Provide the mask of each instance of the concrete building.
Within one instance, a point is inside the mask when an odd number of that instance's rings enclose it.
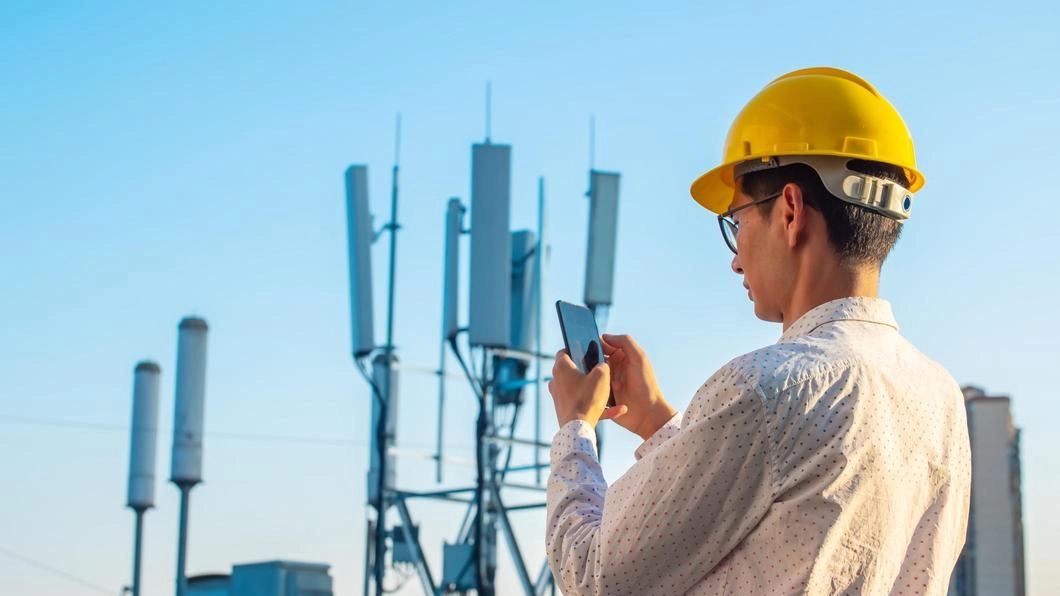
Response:
[[[328,572],[329,566],[325,564],[305,563],[286,561],[269,561],[257,563],[234,565],[231,575],[217,574],[201,575],[188,578],[187,596],[333,596],[332,587],[332,580]]]
[[[963,387],[968,418],[972,461],[972,486],[971,507],[966,544],[951,579],[950,594],[956,596],[1023,596],[1025,592],[1022,510],[1020,432],[1013,424],[1009,396],[987,396],[981,388]]]

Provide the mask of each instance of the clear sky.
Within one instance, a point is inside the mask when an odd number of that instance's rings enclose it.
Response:
[[[204,478],[192,497],[189,572],[227,571],[233,563],[285,557],[331,563],[337,595],[359,594],[362,577],[368,393],[351,364],[342,172],[350,163],[366,163],[377,222],[388,216],[395,113],[403,117],[396,343],[408,371],[401,380],[399,444],[412,450],[432,448],[437,382],[425,373],[438,362],[444,209],[448,196],[468,197],[470,145],[484,136],[484,86],[493,81],[493,141],[513,144],[513,229],[535,226],[537,176],[546,177],[551,245],[545,300],[580,300],[584,265],[589,117],[597,118],[596,166],[622,173],[615,298],[608,329],[635,335],[652,355],[665,394],[682,409],[696,388],[726,360],[777,339],[779,327],[756,321],[711,215],[692,202],[686,190],[694,177],[716,163],[728,124],[744,102],[776,75],[813,64],[845,67],[869,79],[899,108],[912,131],[927,182],[881,284],[907,337],[964,382],[1012,396],[1016,423],[1022,427],[1027,558],[1031,594],[1060,593],[1057,450],[1055,306],[1060,299],[1059,206],[1051,174],[1060,160],[1060,48],[1053,9],[1028,3],[741,3],[530,3],[513,10],[500,4],[268,2],[248,3],[0,3],[0,330],[0,593],[16,595],[117,594],[131,575],[132,513],[124,507],[133,365],[146,357],[162,365],[161,427],[171,426],[177,322],[187,314],[203,315],[210,323]],[[165,593],[173,587],[178,499],[167,477],[170,436],[160,435],[158,507],[146,516],[144,593]],[[453,380],[446,420],[451,455],[471,457],[474,405],[466,384]],[[439,505],[414,508],[437,575],[441,540],[452,540],[462,510]],[[611,427],[603,467],[612,480],[629,467],[638,439]],[[535,568],[542,560],[542,511],[515,514],[527,558]],[[403,461],[398,482],[409,489],[435,487],[430,463]],[[385,243],[375,249],[378,337],[382,337]],[[558,328],[548,316],[546,351],[559,347]],[[471,470],[452,467],[446,482],[467,481]],[[543,420],[549,437],[556,425],[546,397]],[[501,581],[511,587],[512,576],[503,547]]]

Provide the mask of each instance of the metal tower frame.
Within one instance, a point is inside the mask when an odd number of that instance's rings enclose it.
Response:
[[[372,243],[389,231],[390,246],[386,345],[354,352],[356,365],[371,388],[374,424],[368,503],[375,516],[367,519],[364,586],[364,596],[381,596],[389,591],[384,585],[387,566],[402,563],[412,565],[425,594],[432,596],[472,591],[479,596],[495,596],[498,533],[502,534],[512,559],[522,591],[526,596],[542,596],[547,592],[555,593],[554,581],[546,559],[533,577],[522,555],[509,513],[546,507],[545,499],[509,505],[501,492],[506,488],[545,493],[542,470],[550,465],[540,454],[551,445],[541,440],[541,412],[542,364],[554,356],[541,353],[541,338],[544,276],[543,265],[546,254],[544,179],[538,179],[538,216],[536,241],[525,255],[513,255],[513,268],[523,266],[534,256],[536,314],[533,351],[473,345],[469,327],[458,328],[455,314],[444,313],[438,377],[439,381],[436,461],[436,482],[442,483],[443,447],[443,419],[447,354],[455,357],[479,406],[475,430],[476,484],[432,491],[401,490],[388,479],[394,448],[396,381],[396,356],[393,333],[397,233],[399,153],[396,148],[392,178],[390,222],[372,233]],[[443,546],[443,571],[439,582],[428,564],[407,502],[419,499],[461,503],[467,506],[455,543]],[[534,437],[530,440],[514,436],[523,405],[522,390],[532,385],[534,392]],[[587,266],[586,300],[599,321],[605,321],[610,300],[611,282],[591,297]],[[598,172],[590,167],[590,244],[594,231],[595,175],[614,176],[613,208],[617,210],[617,174]],[[533,449],[533,464],[512,466],[512,453],[517,446]],[[466,209],[461,202],[456,219],[456,242],[469,231],[462,223]],[[510,474],[534,471],[534,482],[520,483],[509,479]],[[515,378],[497,375],[498,369],[510,364],[517,362]],[[364,364],[373,354],[375,378]],[[487,145],[489,141],[489,92],[487,88]],[[398,522],[388,523],[390,509],[396,510]],[[396,146],[400,147],[400,116]],[[528,378],[530,364],[534,374]]]
[[[541,405],[542,361],[552,356],[541,352],[542,259],[534,259],[537,270],[537,288],[536,353],[507,349],[479,348],[481,366],[477,374],[469,364],[475,350],[469,344],[464,355],[457,338],[466,334],[467,328],[459,329],[457,336],[443,341],[439,371],[439,409],[443,407],[446,351],[454,355],[471,387],[479,407],[476,425],[476,486],[422,492],[401,490],[388,484],[386,468],[392,449],[387,423],[391,416],[392,383],[382,383],[372,377],[365,364],[371,353],[356,358],[357,367],[369,385],[378,411],[372,445],[378,463],[377,484],[369,502],[375,518],[368,520],[365,567],[365,596],[386,594],[384,583],[388,552],[392,557],[399,543],[412,560],[425,593],[432,596],[472,590],[480,596],[493,596],[498,526],[506,541],[523,591],[528,596],[541,596],[555,587],[546,560],[533,579],[520,550],[509,516],[509,512],[546,507],[545,501],[508,506],[500,491],[505,488],[545,492],[541,470],[549,465],[541,459],[541,451],[551,445],[541,440]],[[464,579],[471,572],[473,585],[451,581],[436,582],[426,559],[407,504],[414,498],[466,504],[467,508],[455,545],[470,547],[472,555],[466,568],[456,572],[456,580]],[[501,356],[534,363],[534,378],[517,383],[522,386],[533,385],[534,389],[534,439],[515,438],[515,429],[522,404],[514,404],[507,424],[498,422],[497,390],[518,388],[496,386],[492,363]],[[386,346],[372,353],[383,356],[387,379],[391,380],[396,359],[393,344],[393,312],[396,234],[401,227],[398,223],[398,167],[395,163],[393,170],[390,222],[375,234],[376,241],[383,232],[390,232],[390,252]],[[544,254],[544,180],[538,180],[538,206],[537,239],[530,256]],[[511,466],[512,452],[516,445],[529,446],[534,450],[534,462],[528,466]],[[518,484],[508,480],[508,473],[535,471],[535,484]],[[439,416],[438,426],[437,481],[442,477],[442,420]],[[400,524],[387,524],[387,514],[392,508],[399,514]]]
[[[369,386],[378,411],[372,445],[378,467],[369,501],[375,517],[368,520],[363,594],[383,596],[388,552],[393,557],[400,546],[403,556],[411,559],[425,593],[434,596],[472,591],[481,596],[493,596],[496,592],[494,584],[498,530],[503,535],[525,595],[540,596],[555,589],[551,573],[545,560],[533,578],[524,560],[509,516],[511,512],[546,507],[544,501],[508,505],[502,495],[504,487],[544,493],[541,470],[550,464],[541,458],[540,451],[551,445],[540,440],[541,383],[548,379],[542,377],[541,362],[553,356],[540,353],[542,275],[542,258],[534,259],[537,270],[537,297],[536,352],[479,347],[480,367],[471,361],[476,349],[469,345],[463,350],[457,339],[469,330],[461,327],[456,336],[442,342],[439,375],[439,410],[445,405],[446,352],[456,357],[480,408],[476,423],[476,484],[434,491],[407,491],[390,485],[387,478],[388,456],[393,453],[387,420],[392,418],[393,376],[397,356],[393,343],[394,289],[396,244],[398,196],[398,166],[392,169],[391,218],[373,237],[377,241],[385,231],[390,233],[390,250],[386,344],[382,348],[354,359]],[[465,503],[468,507],[453,547],[462,546],[471,553],[465,568],[437,583],[426,559],[407,502],[418,499]],[[497,404],[497,391],[519,389],[525,386],[534,386],[535,438],[527,439],[515,437],[515,430],[523,404]],[[498,358],[514,358],[534,364],[534,376],[507,386],[497,385],[493,365]],[[544,179],[538,185],[539,212],[537,240],[529,256],[544,254]],[[534,449],[534,464],[511,466],[512,452],[517,445]],[[364,362],[373,354],[382,361],[384,382],[370,374]],[[442,419],[439,415],[436,481],[442,482]],[[535,471],[535,483],[518,483],[508,480],[509,473]],[[499,409],[510,405],[511,414],[506,423],[499,423]],[[392,508],[401,522],[389,525],[386,517]]]

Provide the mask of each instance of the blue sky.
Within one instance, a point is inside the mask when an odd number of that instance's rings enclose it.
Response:
[[[493,81],[493,141],[513,144],[513,229],[535,226],[537,176],[546,177],[551,245],[546,300],[581,298],[584,261],[589,117],[596,116],[596,166],[623,173],[615,298],[608,328],[634,334],[652,355],[664,392],[678,407],[727,359],[775,340],[780,328],[755,320],[710,215],[689,199],[686,189],[694,177],[716,163],[728,124],[743,103],[773,77],[795,68],[825,64],[851,69],[871,81],[899,108],[912,131],[927,185],[883,276],[882,294],[891,300],[905,335],[964,382],[1012,396],[1016,421],[1024,430],[1024,479],[1029,586],[1033,595],[1060,591],[1059,521],[1050,512],[1058,494],[1055,382],[1060,210],[1048,176],[1060,157],[1060,84],[1054,73],[1060,50],[1048,12],[1032,3],[950,4],[753,3],[725,8],[707,3],[540,3],[516,9],[489,3],[256,3],[250,4],[2,3],[0,47],[0,309],[5,342],[0,343],[0,473],[7,480],[0,506],[0,588],[4,593],[53,595],[95,592],[13,556],[41,562],[116,594],[130,576],[132,513],[123,508],[133,365],[146,357],[162,365],[162,427],[170,426],[177,323],[185,314],[203,315],[211,324],[206,416],[205,479],[193,494],[189,571],[226,571],[231,564],[274,557],[330,562],[339,595],[360,593],[369,395],[350,361],[342,171],[351,163],[368,164],[373,210],[380,221],[388,215],[395,113],[403,114],[402,170],[396,338],[403,363],[399,444],[413,450],[433,445],[436,380],[415,370],[437,366],[445,200],[469,193],[470,145],[484,136],[484,86]],[[147,514],[144,585],[148,593],[170,590],[175,564],[177,490],[159,481],[157,509]],[[471,394],[454,379],[446,418],[451,454],[470,456],[474,410]],[[415,509],[434,568],[443,537],[451,540],[461,510],[440,506]],[[611,428],[603,466],[613,480],[629,465],[638,440]],[[433,488],[431,465],[413,460],[399,467],[399,483],[409,488]],[[518,513],[524,553],[540,552],[542,513]],[[375,250],[378,337],[382,337],[383,244]],[[168,472],[169,436],[160,436],[159,480]],[[555,322],[547,317],[546,350],[561,342]],[[453,467],[447,481],[468,479],[471,471]],[[545,429],[556,428],[546,400]]]

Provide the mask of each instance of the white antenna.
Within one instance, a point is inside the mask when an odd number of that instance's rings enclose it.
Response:
[[[132,596],[141,596],[141,573],[143,522],[144,512],[155,505],[155,470],[157,439],[160,368],[155,362],[141,361],[134,368],[134,378],[127,506],[135,511],[134,561],[133,566]]]
[[[137,364],[134,370],[133,403],[128,486],[127,506],[135,510],[145,510],[155,506],[155,470],[158,420],[159,384],[160,368],[155,362],[142,361]]]
[[[186,317],[180,323],[178,329],[178,340],[171,476],[171,480],[180,489],[181,497],[178,545],[177,596],[183,596],[187,593],[186,558],[188,518],[188,503],[191,489],[202,480],[203,435],[207,337],[208,327],[205,320],[195,317]]]
[[[367,165],[351,165],[345,172],[345,178],[348,234],[348,258],[350,294],[352,353],[355,358],[364,357],[375,349],[373,303],[371,247],[374,232],[372,228],[368,194]]]

